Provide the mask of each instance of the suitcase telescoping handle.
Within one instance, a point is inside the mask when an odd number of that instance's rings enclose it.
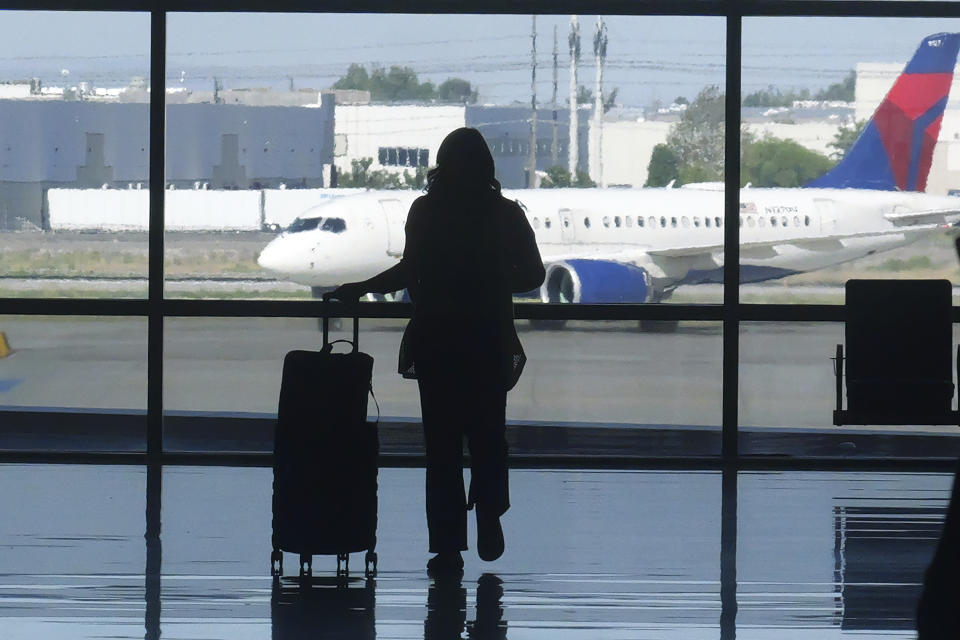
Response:
[[[354,312],[353,319],[353,337],[352,342],[345,340],[339,340],[332,342],[329,341],[329,316],[323,315],[322,322],[323,350],[327,351],[331,349],[333,344],[337,342],[344,342],[352,344],[352,352],[358,352],[359,324],[359,315]],[[323,294],[322,299],[325,303],[330,301],[331,297],[329,292]]]

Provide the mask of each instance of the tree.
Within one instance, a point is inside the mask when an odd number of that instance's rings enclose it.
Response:
[[[341,188],[396,189],[422,189],[426,179],[426,168],[418,167],[413,174],[405,169],[402,174],[384,169],[370,170],[374,158],[368,157],[364,158],[351,160],[351,171],[345,172],[338,176],[337,186]]]
[[[741,173],[741,185],[750,184],[756,187],[798,187],[823,174],[834,166],[830,159],[791,140],[767,136],[755,141],[749,135],[742,142]]]
[[[450,78],[441,83],[437,89],[437,99],[442,102],[473,103],[477,102],[477,90],[472,88],[471,83],[465,80],[457,78]]]
[[[592,91],[588,89],[583,85],[579,85],[577,92],[577,96],[576,99],[578,104],[594,104],[594,95]],[[618,94],[619,88],[614,87],[609,93],[603,101],[603,110],[605,114],[615,105],[615,101]]]
[[[682,96],[678,96],[678,97],[674,99],[673,103],[679,105],[689,105],[689,101],[686,97]]]
[[[556,165],[549,168],[546,173],[546,177],[541,182],[541,188],[564,188],[568,187],[583,188],[590,188],[596,186],[595,182],[590,178],[588,173],[581,170],[577,170],[575,179],[571,179],[571,174],[564,166]]]
[[[679,176],[679,159],[672,149],[668,145],[660,143],[653,148],[650,161],[647,168],[648,176],[644,187],[662,187],[667,185],[673,180],[677,180]]]
[[[450,78],[443,82],[439,88],[429,81],[420,82],[415,71],[409,67],[394,65],[388,70],[381,66],[374,66],[369,73],[363,65],[351,63],[346,73],[332,85],[334,89],[348,89],[369,91],[373,102],[419,101],[424,102],[437,101],[442,102],[471,103],[477,101],[477,92],[468,81],[457,78]]]
[[[703,89],[683,113],[679,121],[672,126],[668,134],[666,143],[677,157],[679,166],[699,167],[698,172],[722,177],[724,164],[724,131],[725,97],[716,85],[712,85]]]
[[[844,124],[840,126],[832,141],[827,145],[835,150],[831,154],[831,158],[839,162],[861,134],[868,121],[866,120],[861,120],[850,126]]]
[[[815,99],[820,100],[829,100],[836,101],[853,102],[855,98],[855,94],[856,74],[855,70],[850,70],[842,81],[830,85],[816,94]]]

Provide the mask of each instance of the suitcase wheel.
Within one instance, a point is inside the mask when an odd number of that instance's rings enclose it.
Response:
[[[365,576],[370,577],[376,575],[377,571],[377,553],[373,551],[368,551],[365,555]]]
[[[312,576],[312,555],[306,554],[300,554],[300,561],[299,559],[300,566],[299,573],[300,577],[307,577]]]
[[[278,550],[274,550],[271,554],[271,575],[274,577],[280,577],[283,572],[283,556],[282,552]]]
[[[349,553],[337,553],[337,575],[349,575]]]

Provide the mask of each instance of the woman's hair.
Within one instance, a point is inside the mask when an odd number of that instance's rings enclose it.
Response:
[[[437,166],[428,172],[426,190],[431,193],[467,191],[500,193],[502,187],[495,177],[494,161],[487,144],[481,133],[477,129],[464,127],[455,130],[446,136],[439,148],[437,155]]]

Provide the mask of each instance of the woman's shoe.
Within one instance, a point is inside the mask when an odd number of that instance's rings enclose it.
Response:
[[[462,557],[459,551],[454,552],[442,552],[438,553],[427,562],[427,571],[428,575],[442,575],[454,573],[462,573],[464,564]]]
[[[503,554],[505,546],[504,538],[499,516],[485,510],[482,506],[478,505],[476,510],[477,516],[477,548],[479,557],[485,561],[493,561],[497,559]]]

